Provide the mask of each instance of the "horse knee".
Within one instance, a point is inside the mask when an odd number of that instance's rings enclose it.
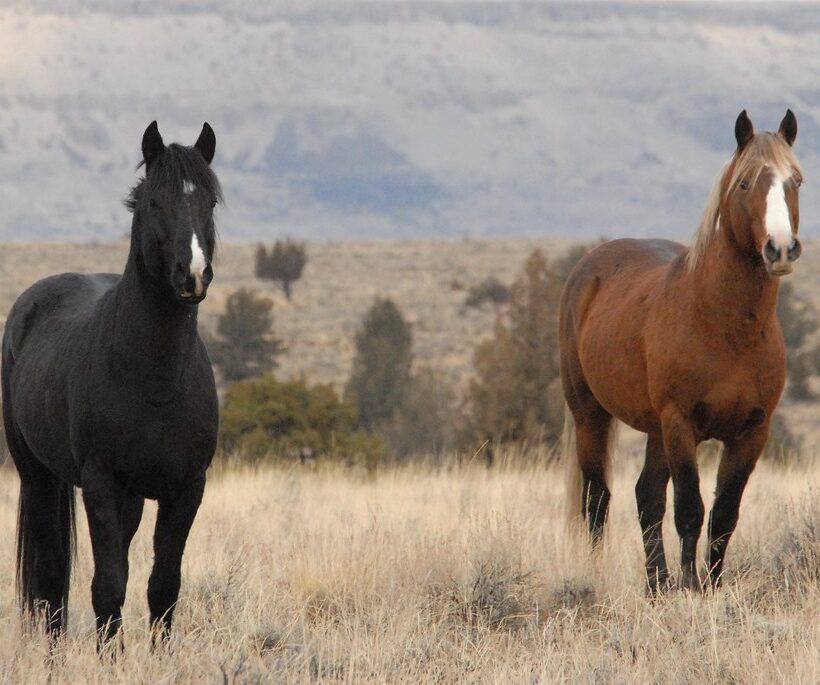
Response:
[[[665,488],[659,488],[648,473],[644,471],[635,486],[635,495],[639,518],[640,523],[643,529],[656,524],[663,519],[666,507],[666,498]]]

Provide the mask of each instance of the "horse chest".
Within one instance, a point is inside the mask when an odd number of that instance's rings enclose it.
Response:
[[[731,440],[742,436],[765,421],[771,409],[771,400],[762,393],[759,385],[750,382],[745,384],[729,383],[717,383],[700,399],[693,404],[690,417],[696,429],[703,438],[714,438],[722,440]]]
[[[165,490],[177,487],[204,470],[210,463],[216,447],[217,406],[215,393],[204,393],[197,401],[184,403],[162,402],[158,407],[154,396],[123,394],[97,403],[93,417],[75,442],[74,449],[83,459],[97,460],[103,469],[122,474],[129,488],[147,497],[159,498]]]

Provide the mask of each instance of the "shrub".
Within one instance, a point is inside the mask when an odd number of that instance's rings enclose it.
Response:
[[[458,421],[454,410],[455,393],[450,383],[438,373],[429,368],[423,368],[411,374],[406,392],[400,404],[388,420],[378,425],[379,431],[383,434],[397,457],[407,457],[413,455],[438,455],[454,447]]]
[[[509,299],[509,288],[494,277],[490,276],[480,283],[470,288],[465,299],[465,305],[471,307],[480,307],[483,303],[488,302],[497,306],[506,303]]]
[[[795,294],[792,282],[784,281],[780,286],[777,307],[777,314],[782,327],[786,346],[788,380],[787,395],[794,400],[807,400],[813,398],[807,381],[820,370],[820,348],[816,347],[805,349],[806,340],[818,329],[817,313],[807,301]]]
[[[260,375],[276,367],[276,356],[282,352],[281,341],[271,337],[273,325],[272,300],[258,296],[250,290],[241,289],[228,296],[225,312],[219,318],[217,326],[218,337],[209,342],[209,350],[213,363],[220,368],[224,379],[229,382],[241,380]]]
[[[222,408],[220,444],[224,452],[237,459],[254,462],[287,458],[307,451],[317,457],[341,460],[373,468],[388,457],[388,450],[382,438],[356,428],[357,411],[350,401],[341,400],[331,385],[308,386],[304,379],[281,382],[270,374],[263,377],[234,383],[227,391]]]
[[[292,283],[300,278],[307,260],[306,243],[297,242],[287,239],[283,241],[277,239],[269,253],[263,244],[258,245],[255,258],[255,274],[258,278],[276,281],[280,283],[287,298],[290,299],[292,290]]]
[[[395,304],[389,299],[378,299],[367,312],[361,327],[356,336],[356,351],[351,375],[344,396],[357,406],[360,427],[371,428],[391,418],[404,399],[409,385],[412,356],[412,338],[411,327],[404,319]]]
[[[783,463],[787,463],[796,457],[799,453],[802,447],[802,441],[791,433],[781,412],[777,411],[773,414],[770,426],[770,435],[764,450],[762,457],[769,460]]]
[[[557,333],[557,323],[560,295],[564,282],[577,261],[598,244],[577,245],[551,265],[540,250],[534,250],[528,258],[523,272],[510,289],[508,310],[505,317],[499,315],[496,319],[492,337],[478,345],[474,357],[476,375],[469,385],[467,400],[470,415],[467,436],[469,441],[549,443],[557,440],[562,430],[564,399],[560,384]]]
[[[560,435],[563,413],[563,396],[554,388],[558,375],[558,362],[556,320],[561,284],[541,251],[536,249],[527,260],[524,273],[511,288],[507,323],[499,316],[496,320],[493,338],[480,344],[476,350],[474,359],[477,375],[470,383],[468,395],[476,438],[497,441],[531,441],[554,440]]]

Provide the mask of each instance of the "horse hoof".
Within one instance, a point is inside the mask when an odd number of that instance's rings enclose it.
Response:
[[[697,572],[691,571],[684,571],[681,576],[680,587],[683,590],[687,590],[691,592],[703,593],[705,586],[703,582],[700,578]]]

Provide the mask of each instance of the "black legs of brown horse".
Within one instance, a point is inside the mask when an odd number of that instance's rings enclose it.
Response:
[[[661,436],[657,434],[649,434],[647,442],[645,463],[635,488],[638,512],[646,558],[646,574],[650,592],[654,593],[664,588],[668,580],[668,572],[663,544],[662,525],[666,507],[666,492],[670,474],[665,455]]]
[[[725,444],[724,452],[719,466],[715,500],[709,521],[709,545],[707,555],[707,564],[712,585],[719,584],[725,552],[730,538],[737,524],[740,501],[745,487],[768,438],[769,428],[766,426],[757,428],[741,440]]]
[[[601,539],[608,512],[610,493],[606,480],[607,472],[609,439],[612,417],[593,400],[590,393],[583,412],[574,412],[578,464],[580,469],[582,482],[581,499],[581,512],[587,524],[594,545]]]
[[[656,434],[648,435],[645,464],[635,488],[638,512],[646,557],[647,584],[651,593],[662,590],[667,583],[668,573],[663,546],[662,525],[666,504],[666,491],[670,474],[673,479],[675,522],[681,545],[682,586],[691,589],[699,589],[701,585],[696,566],[696,550],[704,518],[704,508],[699,488],[699,479],[695,457],[695,439],[691,427],[673,414],[666,423],[665,440]],[[715,499],[709,520],[709,537],[707,555],[708,581],[713,588],[719,585],[725,551],[737,523],[740,501],[747,482],[768,437],[768,426],[760,426],[738,440],[726,443],[719,467]]]

